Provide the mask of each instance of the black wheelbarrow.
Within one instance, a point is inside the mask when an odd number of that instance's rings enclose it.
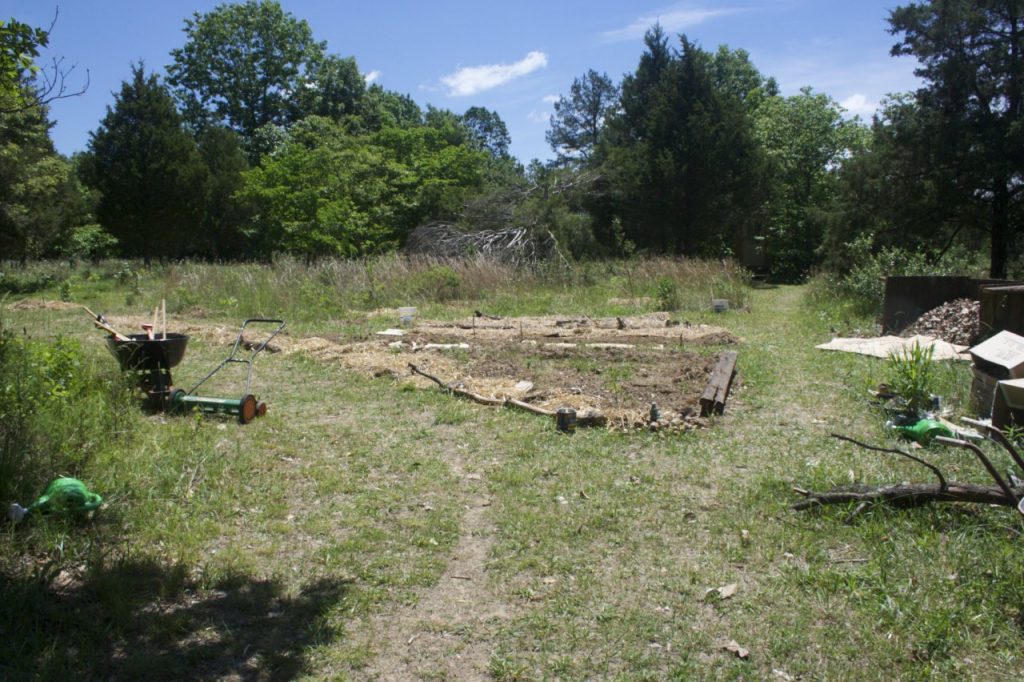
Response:
[[[172,386],[171,369],[179,364],[183,358],[189,337],[179,333],[166,333],[152,338],[149,333],[125,335],[112,335],[107,338],[107,347],[118,361],[122,370],[134,373],[139,387],[147,396],[150,406],[154,409],[162,409],[166,407]]]

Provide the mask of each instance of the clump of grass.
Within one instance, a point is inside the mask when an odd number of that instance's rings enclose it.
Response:
[[[55,286],[69,277],[71,269],[65,261],[34,261],[24,264],[13,261],[0,261],[0,293],[6,293],[23,295],[42,291]]]
[[[935,349],[931,346],[923,347],[916,341],[911,347],[890,355],[888,359],[888,384],[892,392],[902,401],[904,413],[910,416],[919,416],[931,406],[936,383],[935,364],[933,358]]]
[[[657,287],[657,302],[659,310],[668,311],[675,311],[679,306],[679,296],[677,287],[674,280],[668,277],[664,277],[658,280]]]

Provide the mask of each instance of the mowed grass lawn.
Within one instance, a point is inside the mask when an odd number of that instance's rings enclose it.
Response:
[[[829,437],[831,431],[892,445],[866,391],[884,378],[885,361],[815,350],[837,321],[810,304],[805,287],[752,289],[749,310],[688,315],[692,320],[722,324],[739,337],[739,379],[725,413],[706,430],[677,434],[582,429],[570,437],[557,433],[549,420],[522,412],[486,407],[411,385],[402,378],[361,376],[301,354],[260,356],[254,388],[271,405],[269,415],[247,426],[215,418],[133,415],[129,435],[110,433],[110,446],[75,472],[108,501],[93,521],[79,524],[52,519],[4,527],[0,675],[6,679],[728,679],[1011,679],[1023,676],[1024,570],[1020,519],[1009,509],[946,505],[913,510],[871,509],[850,519],[848,507],[794,513],[792,485],[819,490],[842,484],[930,480],[927,470],[885,454],[863,451]],[[98,364],[115,364],[80,311],[6,310],[6,328],[38,338],[78,337]],[[175,378],[182,384],[194,382],[228,353],[225,346],[194,340]],[[952,479],[986,482],[984,473],[964,450],[928,450]],[[968,368],[947,366],[939,373],[947,404],[963,406],[969,384]],[[301,335],[333,333],[338,320],[302,324]],[[1008,458],[989,448],[1002,470]]]

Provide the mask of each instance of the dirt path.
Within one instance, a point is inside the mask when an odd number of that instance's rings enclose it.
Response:
[[[448,679],[471,680],[487,680],[494,628],[509,617],[512,606],[503,601],[488,584],[487,567],[495,532],[488,515],[491,504],[484,478],[464,456],[457,451],[445,453],[444,458],[459,481],[458,494],[465,510],[460,525],[460,538],[450,556],[446,569],[435,585],[422,591],[414,606],[399,606],[374,618],[368,630],[373,638],[372,646],[380,652],[378,659],[365,670],[368,679],[394,680]]]

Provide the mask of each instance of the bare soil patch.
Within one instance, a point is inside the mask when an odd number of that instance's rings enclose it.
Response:
[[[724,328],[674,319],[667,313],[653,313],[639,316],[604,318],[546,316],[497,319],[474,317],[453,321],[420,321],[391,335],[377,335],[367,340],[350,342],[337,335],[296,338],[284,333],[273,341],[285,355],[302,352],[324,362],[337,362],[351,370],[371,376],[401,379],[422,388],[438,388],[427,379],[410,374],[410,362],[444,381],[492,399],[513,398],[549,410],[570,406],[579,412],[596,411],[608,417],[610,427],[618,429],[645,428],[650,424],[651,403],[658,407],[664,427],[682,430],[702,425],[698,401],[717,360],[707,347],[740,342]],[[234,342],[239,328],[204,324],[171,324],[173,330],[226,346]],[[135,328],[144,320],[124,317],[112,321],[127,328]]]
[[[11,310],[64,310],[82,307],[77,304],[58,300],[24,299],[10,305]]]

